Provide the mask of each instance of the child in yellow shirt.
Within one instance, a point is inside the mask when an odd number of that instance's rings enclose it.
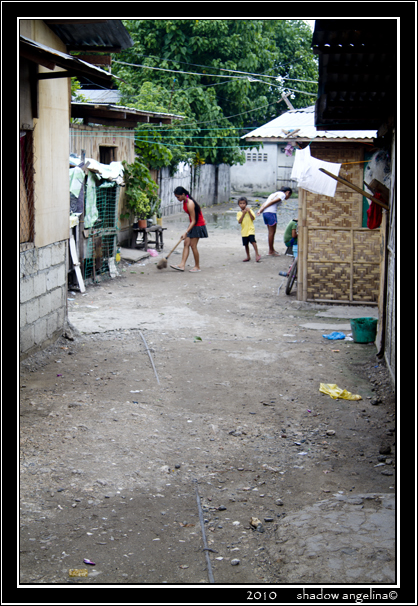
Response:
[[[241,197],[238,201],[238,204],[242,211],[237,213],[237,218],[238,222],[241,226],[241,230],[242,242],[245,247],[247,258],[242,261],[246,262],[250,261],[249,243],[251,242],[254,248],[256,256],[256,262],[260,261],[261,257],[259,254],[255,237],[255,229],[254,225],[255,213],[247,205],[248,201],[245,197]]]

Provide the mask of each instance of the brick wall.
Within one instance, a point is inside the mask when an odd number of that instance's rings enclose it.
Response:
[[[32,248],[20,253],[20,354],[24,357],[43,347],[63,333],[67,314],[66,298],[67,288],[67,241],[62,241],[40,248]]]

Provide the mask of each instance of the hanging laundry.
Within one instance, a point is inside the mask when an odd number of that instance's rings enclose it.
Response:
[[[85,174],[81,167],[69,168],[70,186],[70,191],[77,199],[81,188],[84,183]]]
[[[335,180],[322,173],[319,169],[323,168],[338,177],[341,166],[341,164],[327,162],[318,159],[311,156],[309,145],[305,149],[296,151],[295,160],[292,171],[291,178],[298,180],[298,186],[312,193],[324,195],[330,197],[334,197],[337,184]]]
[[[89,172],[87,180],[87,184],[85,204],[85,212],[84,225],[86,229],[92,226],[98,218],[99,214],[98,213],[96,199],[97,201],[96,190],[96,181],[92,173]]]
[[[302,177],[302,176],[308,169],[310,161],[311,156],[310,151],[310,147],[308,146],[301,150],[296,150],[294,163],[292,168],[291,179],[295,179],[297,180]]]
[[[294,146],[292,146],[289,142],[286,146],[284,151],[286,156],[292,156],[295,150]]]
[[[378,228],[381,224],[382,218],[382,207],[377,204],[372,200],[367,212],[367,227],[370,229],[374,229]],[[376,191],[374,195],[375,198],[383,201],[382,195]]]
[[[69,168],[70,182],[70,212],[77,213],[82,213],[84,210],[84,184],[85,174],[81,167]]]

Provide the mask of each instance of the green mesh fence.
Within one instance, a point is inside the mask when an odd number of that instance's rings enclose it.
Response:
[[[120,191],[120,187],[115,183],[109,182],[105,182],[99,186],[96,186],[96,205],[98,217],[94,223],[88,230],[88,237],[85,241],[84,254],[84,278],[87,282],[90,280],[94,282],[108,278],[113,277],[115,269],[115,257],[117,249],[118,217],[118,206]]]

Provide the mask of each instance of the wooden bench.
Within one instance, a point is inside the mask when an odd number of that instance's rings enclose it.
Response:
[[[163,248],[163,231],[167,229],[159,225],[153,225],[153,226],[145,228],[132,227],[132,231],[131,248],[137,247],[142,248],[146,250],[150,244],[155,244],[155,249],[161,251]],[[142,235],[142,239],[137,245],[137,239],[139,235]],[[156,238],[153,240],[149,239],[149,234],[153,235]]]

